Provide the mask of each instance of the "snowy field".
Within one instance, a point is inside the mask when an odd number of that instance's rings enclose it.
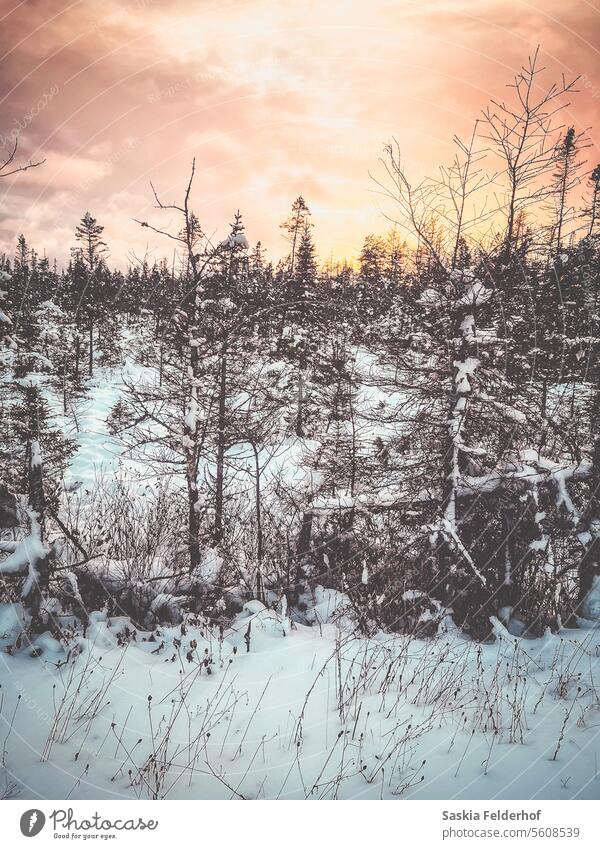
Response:
[[[76,638],[69,656],[49,636],[39,638],[40,657],[35,649],[14,656],[0,655],[3,788],[8,797],[64,799],[129,798],[434,799],[593,799],[599,796],[598,734],[600,727],[600,631],[569,631],[530,641],[512,638],[498,622],[496,644],[481,647],[452,631],[427,641],[381,634],[370,640],[353,637],[332,624],[315,627],[297,626],[255,601],[249,603],[231,628],[221,634],[193,619],[185,625],[136,634],[128,621],[95,614],[86,638]]]
[[[370,639],[358,637],[346,596],[318,586],[306,607],[309,626],[291,622],[286,609],[268,610],[258,601],[248,602],[229,628],[210,627],[200,618],[187,615],[181,625],[138,631],[130,620],[95,611],[84,637],[71,616],[58,615],[63,633],[72,635],[65,646],[47,633],[12,655],[0,650],[0,796],[7,798],[95,799],[99,798],[390,799],[595,799],[600,795],[599,731],[600,714],[600,630],[585,627],[531,640],[517,638],[495,620],[495,643],[485,646],[466,639],[446,616],[436,637],[425,639],[380,633]],[[83,503],[102,475],[107,480],[118,473],[147,485],[141,464],[123,454],[123,446],[109,435],[105,419],[121,394],[120,375],[103,371],[96,377],[79,412],[77,430],[70,419],[62,421],[55,399],[50,395],[57,423],[72,434],[78,446],[67,474],[68,485],[80,487]],[[283,477],[294,487],[304,486],[303,458],[310,442],[287,439],[267,451],[273,480]],[[18,628],[11,605],[0,606],[0,648],[13,644]],[[365,387],[362,406],[366,413],[382,400],[393,407],[404,401]],[[127,364],[125,377],[152,380],[152,374]],[[367,376],[375,366],[364,356],[360,365]]]

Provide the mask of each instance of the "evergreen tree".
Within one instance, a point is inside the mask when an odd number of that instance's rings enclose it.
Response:
[[[106,288],[106,270],[104,262],[108,249],[102,238],[104,229],[90,213],[86,212],[74,231],[77,244],[72,250],[74,260],[72,282],[74,289],[75,309],[78,331],[81,325],[87,326],[88,354],[88,376],[93,376],[95,343],[94,334],[97,324],[105,317],[108,304]],[[77,357],[77,372],[79,368],[79,357]]]

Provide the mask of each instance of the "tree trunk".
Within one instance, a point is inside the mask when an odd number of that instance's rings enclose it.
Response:
[[[583,605],[596,577],[600,576],[600,424],[600,388],[598,379],[600,375],[596,374],[594,396],[590,420],[591,431],[594,435],[594,444],[592,456],[592,466],[590,480],[590,491],[586,508],[581,524],[580,533],[585,530],[589,537],[579,564],[579,586],[576,611],[581,616]],[[597,365],[595,371],[599,371]]]
[[[76,386],[79,382],[80,372],[80,351],[81,343],[79,331],[79,328],[76,324],[75,331],[75,366],[74,379]]]
[[[256,446],[252,443],[255,459],[255,505],[257,529],[257,562],[259,571],[261,571],[263,555],[263,536],[262,525],[261,502],[260,475],[260,470],[259,455]]]
[[[227,380],[227,348],[224,342],[221,352],[219,375],[218,422],[215,492],[215,511],[213,537],[214,543],[221,543],[223,536],[223,513],[224,491],[224,463],[226,443],[226,402]]]
[[[313,513],[310,511],[305,511],[302,518],[302,522],[296,550],[295,589],[295,595],[297,596],[299,590],[306,576],[305,569],[306,562],[310,549],[310,545],[312,533]]]
[[[190,571],[192,572],[199,567],[201,560],[201,555],[199,538],[200,534],[200,515],[198,511],[198,492],[195,480],[191,481],[188,476],[188,537]]]
[[[89,362],[88,373],[89,377],[93,377],[93,364],[94,350],[93,331],[94,327],[93,323],[93,319],[90,315],[89,324]]]
[[[299,368],[298,377],[297,411],[296,418],[295,435],[302,438],[304,435],[304,363],[301,363]]]
[[[189,565],[192,572],[200,565],[201,558],[199,537],[200,533],[199,492],[198,494],[197,479],[199,451],[197,439],[198,435],[197,410],[197,394],[196,379],[198,364],[197,350],[192,346],[190,359],[191,381],[190,397],[187,412],[184,418],[184,441],[186,480],[188,497],[188,533]]]
[[[456,624],[476,639],[486,640],[490,637],[491,627],[485,606],[488,594],[484,577],[463,541],[464,532],[461,526],[458,491],[467,456],[465,452],[465,431],[472,392],[473,373],[477,366],[465,371],[461,364],[477,362],[477,345],[469,319],[475,312],[475,305],[464,304],[464,287],[460,286],[457,292],[452,318],[451,336],[448,342],[449,369],[451,380],[447,403],[446,439],[442,445],[443,456],[441,490],[442,495],[440,532],[438,544],[438,564],[441,580],[445,582],[448,604],[453,608]],[[463,502],[462,513],[468,515]]]
[[[27,484],[31,531],[32,535],[36,534],[45,552],[36,557],[35,563],[31,563],[28,581],[28,586],[23,599],[31,616],[31,629],[38,632],[41,628],[40,612],[43,596],[49,585],[50,575],[51,550],[44,545],[46,504],[43,483],[43,471],[39,441],[39,391],[37,387],[28,387],[26,394],[26,401],[28,428],[28,443],[27,447],[28,467]]]

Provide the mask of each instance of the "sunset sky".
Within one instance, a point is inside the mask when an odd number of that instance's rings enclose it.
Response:
[[[167,254],[173,247],[139,227],[134,217],[167,225],[170,217],[152,213],[151,179],[166,202],[179,198],[194,155],[199,165],[193,204],[206,231],[224,235],[236,209],[242,209],[250,242],[261,239],[274,259],[286,250],[278,228],[296,195],[303,194],[312,210],[319,257],[356,257],[365,234],[386,229],[368,171],[375,171],[383,143],[396,135],[411,173],[425,174],[450,158],[452,133],[465,134],[491,95],[504,95],[503,87],[539,42],[548,77],[584,75],[565,119],[580,129],[592,126],[588,160],[600,161],[600,4],[563,0],[445,0],[344,2],[340,0],[213,2],[206,0],[24,0],[0,1],[0,136],[10,141],[18,131],[22,158],[47,158],[43,166],[0,184],[0,248],[12,252],[16,235],[22,230],[39,252],[64,261],[73,242],[73,229],[86,208],[103,223],[113,262],[120,265],[148,253],[150,258]]]

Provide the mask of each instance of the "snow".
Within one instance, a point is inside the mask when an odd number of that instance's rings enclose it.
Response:
[[[197,402],[194,396],[192,397],[189,403],[187,412],[184,418],[184,424],[186,428],[190,433],[194,434],[197,426]]]
[[[38,352],[27,352],[27,359],[31,362],[35,363],[38,367],[42,366],[48,369],[52,369],[53,364],[49,358]]]
[[[418,299],[418,303],[425,305],[441,306],[442,302],[442,299],[439,292],[432,288],[426,288],[421,294],[420,298]]]
[[[356,636],[357,618],[350,595],[321,585],[305,587],[292,612],[280,590],[265,592],[267,603],[248,600],[225,632],[185,613],[187,597],[173,595],[168,585],[149,598],[146,628],[166,619],[186,622],[186,634],[179,625],[160,625],[131,639],[124,635],[134,629],[126,617],[111,617],[106,610],[92,612],[86,635],[60,644],[49,630],[26,647],[12,655],[0,654],[0,678],[8,712],[22,696],[7,754],[9,768],[25,794],[54,798],[144,798],[151,793],[143,767],[157,743],[149,734],[149,711],[157,729],[179,708],[164,765],[171,781],[156,792],[180,798],[216,798],[243,795],[249,798],[397,798],[527,798],[598,797],[594,755],[595,682],[600,674],[600,582],[596,579],[580,611],[590,628],[526,640],[526,626],[509,606],[491,622],[498,641],[492,646],[478,646],[464,639],[446,616],[436,637],[426,641],[382,633],[368,639]],[[477,475],[460,473],[457,457],[486,458],[486,448],[464,443],[463,420],[472,403],[484,402],[514,424],[526,424],[523,412],[484,393],[470,395],[472,377],[481,364],[477,357],[456,360],[456,403],[447,424],[454,451],[453,498],[430,530],[434,542],[441,533],[480,582],[486,582],[462,541],[455,511],[460,497],[493,490],[511,480],[553,484],[557,503],[577,526],[579,517],[567,484],[590,475],[591,463],[561,463],[527,447],[505,467]],[[322,440],[292,437],[283,428],[259,454],[263,503],[269,507],[274,489],[292,492],[298,510],[310,509],[325,524],[336,511],[395,505],[402,493],[396,482],[357,481],[355,492],[325,490],[319,466]],[[64,489],[85,499],[101,474],[133,481],[148,470],[123,452],[123,446],[107,432],[106,416],[126,391],[122,380],[153,383],[157,375],[128,360],[123,372],[98,369],[77,415],[78,429],[53,406],[56,420],[78,445]],[[395,390],[391,370],[368,351],[355,351],[358,391],[356,426],[370,457],[374,438],[398,437],[415,409],[409,390]],[[37,558],[48,552],[35,529],[27,540],[1,544],[0,573],[31,576]],[[68,723],[47,759],[42,756],[72,670],[82,692],[65,703],[81,710],[87,722],[79,728]],[[228,450],[229,469],[235,468],[237,492],[252,491],[254,455],[245,443]],[[0,605],[0,640],[12,645],[22,630],[25,615],[20,604]],[[194,578],[215,589],[224,562],[217,548],[206,547]],[[88,568],[107,582],[128,573],[129,563],[104,557]],[[470,312],[460,326],[466,341],[478,344],[483,334]],[[547,571],[554,568],[548,538],[541,530],[530,549],[545,554]],[[579,699],[557,760],[552,759],[566,711]],[[363,562],[360,583],[370,591],[376,586],[377,569]],[[523,700],[513,709],[514,683],[497,670],[515,668]],[[486,726],[486,699],[493,690],[498,727]],[[185,427],[195,430],[198,412],[194,397],[185,412]],[[436,482],[411,497],[428,503],[438,495]],[[286,379],[286,363],[270,364],[273,381]],[[380,671],[391,667],[402,672],[387,686]],[[399,592],[406,603],[424,598],[422,590]],[[239,410],[247,409],[248,397],[235,398]],[[74,573],[62,573],[77,594]],[[343,673],[342,704],[335,678]],[[41,453],[32,445],[32,461],[41,461]],[[190,729],[198,746],[189,751]],[[384,592],[374,600],[381,606],[386,600]],[[438,612],[420,617],[438,621]],[[257,566],[248,562],[246,579]],[[184,410],[177,409],[178,430]],[[387,419],[375,421],[383,408]],[[84,763],[90,772],[81,778]]]
[[[14,644],[25,627],[26,622],[26,618],[23,607],[20,603],[10,603],[0,602],[0,647]]]
[[[233,237],[233,241],[236,246],[241,247],[245,249],[249,249],[249,243],[247,237],[242,233],[238,233]]]
[[[243,604],[243,609],[249,616],[256,615],[261,613],[267,609],[263,603],[258,600],[252,600]]]
[[[54,423],[70,438],[74,440],[77,449],[70,461],[65,480],[65,487],[78,486],[90,492],[102,479],[112,479],[122,470],[131,481],[138,475],[145,478],[147,473],[146,464],[137,462],[129,457],[124,457],[124,446],[119,439],[108,433],[107,420],[113,408],[126,392],[126,382],[136,385],[142,384],[144,380],[153,381],[157,378],[154,371],[135,363],[132,358],[127,358],[122,369],[98,368],[93,378],[87,380],[87,395],[81,402],[76,412],[76,426],[71,415],[64,416],[58,398],[48,389],[44,387],[44,395],[53,411]]]
[[[355,504],[355,498],[347,494],[341,494],[334,496],[328,496],[322,495],[318,496],[313,500],[311,505],[314,510],[323,512],[334,511],[344,509],[352,509]]]
[[[222,564],[222,559],[215,548],[208,547],[203,551],[200,564],[197,570],[197,575],[203,583],[210,585],[215,584],[218,579],[219,574]]]
[[[488,393],[480,392],[476,394],[478,399],[488,402],[501,412],[504,418],[519,424],[525,424],[527,421],[527,415],[513,406],[497,400],[489,396]]]
[[[458,394],[468,394],[471,390],[469,377],[473,376],[476,370],[481,365],[480,360],[474,357],[468,357],[463,361],[454,361],[453,365],[456,370],[455,383]]]
[[[62,646],[60,642],[54,638],[50,632],[46,631],[36,637],[33,643],[33,648],[38,651],[43,655],[62,653]]]
[[[267,607],[261,602],[257,600],[253,600],[244,604],[242,612],[238,615],[234,621],[230,638],[234,646],[238,647],[242,645],[240,635],[244,633],[244,648],[248,652],[247,636],[250,641],[250,648],[255,642],[255,634],[262,633],[277,637],[286,637],[290,632],[290,623],[288,618]]]
[[[468,342],[475,340],[474,328],[475,324],[475,319],[472,314],[468,314],[462,321],[460,325],[460,329],[463,335]]]
[[[474,280],[466,286],[465,291],[459,300],[460,304],[471,306],[472,305],[480,305],[488,301],[492,296],[493,292],[489,289],[480,280]]]
[[[423,592],[419,590],[406,590],[402,595],[402,599],[406,601],[414,601],[425,596]]]
[[[508,609],[495,625],[498,641],[494,646],[476,646],[453,632],[441,635],[433,642],[381,635],[367,641],[324,624],[318,629],[298,625],[287,633],[280,616],[255,603],[222,635],[197,624],[137,634],[136,641],[117,645],[127,621],[94,617],[88,633],[60,671],[54,663],[65,656],[49,633],[38,638],[39,657],[25,651],[0,657],[6,715],[15,717],[6,746],[6,764],[23,797],[98,799],[156,798],[207,799],[226,798],[453,799],[526,799],[597,798],[593,681],[598,678],[600,639],[597,631],[566,631],[534,641],[521,641],[508,632],[519,628]],[[567,711],[577,696],[583,713],[574,712],[556,758],[555,752]],[[162,763],[158,777],[148,768],[153,751]],[[495,715],[486,710],[490,692],[495,692]],[[511,669],[519,670],[517,697]],[[244,639],[251,621],[249,652]]]
[[[542,456],[535,450],[529,449],[520,453],[519,458],[520,462],[511,470],[496,471],[476,476],[462,475],[459,493],[477,492],[481,493],[494,491],[504,483],[512,479],[523,479],[532,486],[541,484],[549,480],[556,484],[559,491],[557,497],[559,506],[563,505],[569,509],[575,509],[569,496],[566,485],[568,480],[585,480],[591,474],[591,463],[584,462],[573,465],[562,465]],[[576,520],[577,516],[576,510],[573,515]]]
[[[31,464],[33,467],[37,467],[41,466],[42,462],[41,451],[39,443],[37,439],[33,439],[31,445]]]
[[[16,575],[29,573],[31,580],[38,562],[46,556],[49,548],[42,542],[39,525],[35,513],[30,513],[30,519],[31,527],[30,532],[5,559],[0,560],[0,575]],[[27,594],[24,589],[23,594]],[[26,586],[29,587],[29,581]]]
[[[353,627],[353,622],[348,616],[351,609],[351,602],[347,595],[336,590],[317,585],[311,593],[310,606],[305,615],[307,623],[312,624],[336,623],[342,626]]]
[[[587,593],[581,606],[581,615],[585,618],[591,620],[600,620],[600,576],[596,575],[593,577],[591,589]]]
[[[181,612],[181,608],[185,603],[186,599],[182,596],[175,596],[169,593],[162,592],[156,595],[152,600],[150,604],[150,611],[155,617],[160,618],[160,614],[163,614],[168,611],[170,622],[176,622],[180,621],[182,617]]]
[[[249,243],[247,238],[244,233],[234,233],[220,243],[220,248],[231,248],[238,247],[242,249],[249,249]]]
[[[487,586],[487,581],[478,568],[459,537],[456,526],[455,517],[453,512],[454,508],[453,502],[450,502],[450,508],[442,519],[440,527],[447,539],[459,554],[468,564],[477,577],[484,586]]]

